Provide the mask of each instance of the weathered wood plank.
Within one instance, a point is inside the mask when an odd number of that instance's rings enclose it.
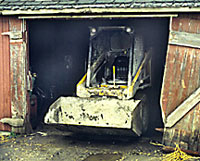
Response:
[[[87,5],[87,8],[69,8],[60,10],[56,9],[49,9],[33,10],[29,10],[27,13],[27,10],[7,10],[1,11],[1,14],[4,15],[34,15],[51,14],[55,14],[78,13],[157,13],[180,13],[195,12],[199,12],[200,10],[200,8],[198,7],[192,7],[194,8],[186,7],[182,7],[176,8],[170,7],[172,8],[167,7],[157,8],[135,8],[110,8],[106,7],[99,8],[95,8],[89,5]]]
[[[26,124],[26,120],[29,110],[29,106],[28,108],[29,102],[28,96],[29,98],[29,96],[27,92],[27,79],[28,67],[27,58],[28,60],[27,54],[25,38],[25,37],[21,35],[25,35],[24,30],[26,27],[26,23],[22,20],[20,20],[12,16],[9,20],[9,28],[10,48],[10,58],[11,78],[11,100],[12,106],[11,111],[12,109],[12,118],[19,119],[23,119],[24,121],[24,125],[25,126],[21,127],[12,126],[12,131],[18,133],[24,133],[26,129],[25,130]],[[11,33],[19,33],[14,36],[10,36],[13,34]]]
[[[161,97],[162,114],[165,114],[163,118],[165,125],[163,137],[163,144],[175,147],[174,143],[178,144],[181,149],[196,151],[200,152],[200,130],[200,101],[197,101],[197,103],[191,103],[192,99],[188,101],[192,93],[200,87],[200,56],[199,58],[200,50],[200,45],[199,41],[200,33],[200,23],[199,14],[192,15],[190,14],[180,14],[179,17],[171,18],[171,26],[170,28],[171,34],[169,38],[169,43],[168,47],[175,46],[177,51],[176,53],[168,50],[167,55],[168,59],[166,59],[165,73],[169,73],[168,75],[164,74],[163,83]],[[170,84],[173,84],[173,86],[176,90],[170,88]],[[173,80],[168,78],[171,77],[176,73]],[[168,60],[176,60],[170,64]],[[177,61],[175,54],[179,54]],[[175,38],[172,37],[172,33],[174,33]],[[173,70],[169,69],[173,68]]]
[[[6,32],[10,29],[9,28],[8,17],[1,17],[0,19],[0,119],[6,117],[11,117],[11,105],[10,86],[10,62],[9,43],[9,39],[7,36],[3,36],[1,33]],[[0,123],[0,130],[6,131],[10,131],[11,129],[11,127],[9,125]]]
[[[162,109],[163,114],[162,112],[163,121],[165,122],[165,116],[167,116],[168,115],[170,110],[168,108],[168,103],[170,99],[170,92],[165,92],[165,89],[169,88],[171,80],[171,74],[173,71],[174,70],[173,65],[174,55],[174,51],[176,48],[177,47],[173,45],[169,45],[168,49],[168,53],[166,57],[166,63],[165,68],[169,69],[167,70],[165,70],[164,75],[165,80],[162,85],[161,98],[161,104],[163,111]]]
[[[177,123],[183,116],[193,108],[196,104],[200,102],[200,87],[191,95],[180,105],[167,117],[165,127],[171,127]]]
[[[169,44],[183,46],[194,48],[200,48],[200,34],[191,33],[183,32],[174,31],[170,31],[169,42]]]
[[[63,15],[55,16],[51,15],[51,16],[46,15],[34,16],[36,15],[30,16],[20,16],[17,18],[22,19],[81,19],[79,18],[83,19],[98,18],[156,18],[163,17],[161,18],[166,17],[176,17],[179,15],[177,14],[147,14],[149,15],[145,14],[127,14],[129,15],[125,14],[124,15],[122,14],[118,15],[118,14],[116,15],[112,14],[106,15],[100,14],[102,15],[91,15],[87,14],[89,15]]]

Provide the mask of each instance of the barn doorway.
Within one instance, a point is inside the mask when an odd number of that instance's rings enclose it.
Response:
[[[76,85],[86,71],[87,58],[89,47],[89,27],[106,26],[133,26],[136,32],[140,34],[144,37],[144,45],[146,50],[153,48],[152,65],[152,86],[148,92],[148,96],[151,104],[151,128],[162,127],[162,121],[159,101],[163,74],[168,41],[169,27],[169,18],[129,18],[125,19],[71,19],[67,20],[61,19],[51,19],[28,20],[29,32],[29,59],[30,69],[32,73],[36,73],[37,76],[34,85],[34,92],[37,97],[38,102],[37,113],[37,124],[43,121],[44,116],[47,111],[49,106],[60,96],[76,96]]]

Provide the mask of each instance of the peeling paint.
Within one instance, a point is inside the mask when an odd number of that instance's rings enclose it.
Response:
[[[10,52],[11,72],[11,90],[12,96],[11,94],[12,99],[11,102],[12,106],[12,118],[25,120],[26,118],[28,106],[27,97],[27,58],[26,43],[24,39],[20,39],[23,37],[19,36],[18,38],[14,38],[21,41],[12,41],[12,37],[10,37]],[[21,20],[14,18],[10,18],[9,21],[10,29],[10,33],[22,33],[18,35],[22,35],[23,26],[22,20]],[[22,128],[15,128],[13,127],[12,131],[19,132],[25,132],[24,130],[26,129]]]
[[[10,63],[9,44],[9,38],[7,35],[3,35],[1,34],[9,31],[9,18],[7,17],[0,17],[0,119],[7,117],[11,117],[11,98],[10,79]],[[8,124],[4,124],[0,123],[0,130],[10,131],[11,129],[11,128]]]
[[[184,41],[191,45],[182,45],[182,39],[180,44],[179,41],[176,45],[168,44],[168,51],[166,59],[166,63],[163,81],[161,96],[161,103],[163,115],[163,121],[181,104],[197,89],[200,87],[200,49],[195,46],[197,45],[192,46],[192,41]],[[200,109],[200,102],[194,106],[194,108],[184,115],[180,121],[170,128],[164,128],[163,144],[171,146],[175,146],[175,143],[179,144],[180,147],[187,150],[200,151],[200,147],[196,147],[200,144],[200,117],[199,113]],[[178,32],[185,32],[189,33],[193,35],[198,34],[199,37],[198,29],[200,26],[200,20],[196,17],[188,15],[182,16],[172,19],[171,26],[172,30]]]
[[[79,125],[90,126],[101,127],[105,127],[124,128],[131,129],[133,125],[133,121],[131,120],[135,119],[132,117],[135,110],[140,102],[140,100],[120,100],[112,98],[89,98],[67,97],[60,97],[58,100],[51,105],[47,114],[45,117],[45,123],[50,124],[58,124]]]

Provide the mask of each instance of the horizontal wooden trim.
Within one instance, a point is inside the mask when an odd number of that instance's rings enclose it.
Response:
[[[169,44],[174,45],[184,46],[189,47],[196,48],[200,48],[200,34],[194,33],[181,32],[177,31],[170,31],[169,40]]]
[[[165,8],[103,8],[105,7],[100,8],[100,7],[96,6],[96,8],[91,8],[95,6],[90,6],[92,7],[85,6],[81,6],[76,8],[61,9],[63,10],[50,9],[32,10],[5,10],[1,11],[1,14],[4,15],[24,15],[43,14],[56,14],[75,13],[115,13],[157,13],[155,12],[162,13],[166,12],[165,13],[169,12],[173,13],[184,12],[200,12],[200,7],[192,8],[188,7],[172,8],[167,7]]]
[[[192,94],[180,105],[168,116],[166,120],[165,127],[171,127],[173,126],[183,117],[196,105],[200,102],[200,87]]]
[[[178,14],[151,14],[147,15],[145,14],[141,15],[143,14],[137,15],[125,15],[121,14],[123,15],[73,15],[55,16],[51,15],[51,16],[44,15],[40,16],[41,15],[37,16],[20,16],[17,18],[22,19],[83,19],[100,18],[151,18],[168,17],[178,17]]]
[[[0,35],[7,36],[9,36],[11,40],[15,40],[22,39],[22,32],[21,31],[18,31],[14,32],[4,32]]]
[[[15,118],[2,118],[0,121],[0,122],[11,125],[11,126],[16,127],[23,127],[24,123],[24,120],[23,119]]]

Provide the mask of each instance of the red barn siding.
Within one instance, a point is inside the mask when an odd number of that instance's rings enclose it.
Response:
[[[26,24],[25,20],[24,22],[15,17],[10,17],[6,18],[1,16],[0,21],[0,49],[1,53],[0,58],[0,76],[1,74],[0,81],[0,119],[5,118],[12,118],[26,120],[25,122],[28,122],[29,116],[29,97],[27,89],[27,84],[28,62],[27,49],[26,45],[27,43]],[[12,127],[12,131],[18,133],[25,132],[25,127]],[[0,130],[6,130],[10,131],[11,127],[6,124],[0,124]]]
[[[2,33],[4,32],[8,32],[9,30],[9,19],[5,17],[0,17],[0,119],[6,117],[11,117],[11,99],[10,80],[10,62],[9,37],[7,36],[3,36]],[[10,131],[11,129],[12,128],[8,125],[0,123],[0,130]]]
[[[167,116],[179,105],[192,93],[200,86],[199,78],[200,76],[199,72],[200,66],[200,49],[191,48],[187,47],[171,45],[169,45],[168,48],[168,54],[166,60],[165,78],[164,79],[162,94],[162,107],[165,114]]]
[[[168,50],[166,60],[165,71],[163,81],[163,85],[161,95],[161,105],[163,113],[163,120],[169,116],[179,105],[193,93],[196,89],[200,87],[200,46],[193,46],[177,44],[170,43],[171,36],[169,40]],[[175,146],[176,142],[181,148],[200,152],[200,103],[198,103],[185,115],[175,125],[170,128],[165,128],[163,139],[163,143],[170,146]],[[171,24],[171,31],[175,31],[189,33],[200,34],[200,21],[199,16],[193,16],[188,15],[186,16],[182,16],[172,19]]]

